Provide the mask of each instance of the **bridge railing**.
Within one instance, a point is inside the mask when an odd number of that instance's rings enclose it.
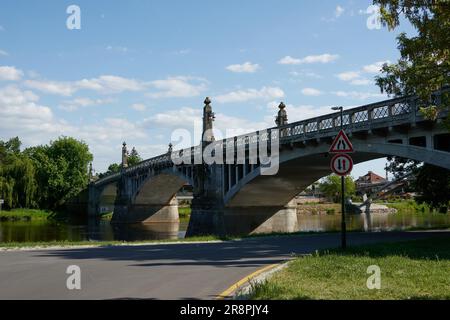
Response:
[[[295,122],[278,127],[274,127],[242,135],[224,139],[212,142],[213,147],[222,150],[237,150],[242,147],[249,148],[253,148],[262,142],[267,142],[274,139],[284,140],[295,139],[309,139],[336,132],[340,129],[341,125],[340,112],[336,112],[329,114]],[[413,123],[424,119],[419,110],[420,106],[425,105],[419,101],[417,97],[413,96],[402,96],[404,97],[394,98],[345,110],[343,111],[343,127],[348,131],[371,129],[378,126],[383,127],[405,123]],[[170,165],[176,160],[187,163],[192,163],[192,159],[202,159],[202,145],[197,145],[192,147],[175,151],[172,154],[168,153],[145,160],[132,167],[126,168],[122,172],[110,175],[95,182],[95,184],[103,184],[118,179],[122,173],[126,174],[136,170],[143,169],[156,165]],[[435,104],[441,104],[440,91],[435,94],[434,101]],[[441,91],[450,91],[448,86]],[[448,111],[441,114],[447,115]]]

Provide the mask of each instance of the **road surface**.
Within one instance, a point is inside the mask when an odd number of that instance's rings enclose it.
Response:
[[[0,251],[0,299],[213,299],[230,286],[247,275],[264,266],[290,259],[293,253],[302,254],[313,252],[317,249],[339,246],[340,234],[318,234],[282,237],[265,237],[216,243],[192,243],[84,248],[35,250],[31,251]],[[450,237],[450,231],[436,232],[351,233],[349,233],[348,245],[372,243],[376,242],[418,239],[437,235]],[[66,286],[68,276],[66,272],[68,265],[78,265],[81,269],[81,290],[68,290]]]

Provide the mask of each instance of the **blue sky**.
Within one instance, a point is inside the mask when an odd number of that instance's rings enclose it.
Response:
[[[384,99],[373,80],[382,61],[395,61],[398,57],[395,38],[400,31],[413,32],[406,24],[392,32],[385,29],[369,29],[366,24],[371,1],[163,1],[33,1],[3,0],[0,7],[0,140],[18,135],[26,146],[45,143],[64,134],[87,141],[94,156],[94,168],[99,172],[104,171],[110,163],[120,161],[121,143],[125,140],[130,147],[135,146],[144,158],[165,152],[174,129],[185,128],[193,132],[194,121],[200,121],[204,97],[210,96],[217,119],[215,125],[225,135],[239,134],[272,126],[278,102],[285,101],[290,122],[327,113],[332,105],[356,106]],[[74,4],[81,8],[81,30],[70,30],[66,27],[67,7]],[[359,177],[370,169],[382,174],[385,160],[377,160],[356,166],[352,175]],[[196,135],[191,143],[199,143]]]

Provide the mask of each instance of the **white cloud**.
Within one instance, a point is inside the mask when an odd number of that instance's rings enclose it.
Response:
[[[343,81],[350,81],[350,84],[355,85],[368,85],[372,83],[369,79],[361,77],[363,73],[378,73],[384,63],[388,63],[391,61],[387,60],[385,61],[379,61],[372,64],[363,66],[361,71],[349,71],[337,74],[336,77]]]
[[[350,84],[355,85],[368,85],[372,83],[369,79],[363,78],[357,78],[359,79],[354,79],[350,81]]]
[[[129,49],[127,47],[121,46],[114,46],[108,45],[106,48],[107,51],[112,51],[121,53],[125,53],[124,54],[129,52]]]
[[[363,67],[363,71],[367,73],[379,73],[383,65],[383,64],[388,63],[389,65],[390,61],[388,60],[384,60],[386,61],[379,61],[369,65],[367,65]]]
[[[0,66],[0,82],[1,80],[12,81],[17,81],[21,79],[23,75],[23,72],[20,70],[12,66]]]
[[[109,94],[120,93],[126,91],[142,91],[146,86],[145,84],[137,80],[111,75],[103,75],[97,78],[85,79],[69,82],[60,81],[38,80],[26,80],[25,83],[26,86],[43,92],[53,94],[65,96],[69,96],[82,89],[95,91],[104,94]]]
[[[249,89],[233,91],[222,95],[219,95],[214,98],[217,102],[222,103],[245,102],[243,101],[255,100],[259,99],[266,100],[280,98],[284,97],[284,93],[282,89],[278,87],[267,87],[265,86],[260,89]]]
[[[158,90],[155,92],[151,92],[146,95],[153,98],[176,97],[192,97],[197,96],[201,93],[206,90],[207,86],[207,81],[204,79],[191,77],[177,76],[175,77],[169,77],[163,80],[157,80],[150,82],[150,86]]]
[[[235,64],[227,66],[226,69],[232,72],[241,73],[253,73],[257,71],[260,67],[258,64],[253,64],[250,62],[246,62],[242,64]]]
[[[107,104],[114,102],[114,100],[112,99],[96,99],[86,98],[80,97],[82,98],[78,98],[71,100],[65,101],[61,104],[60,109],[67,111],[74,111],[80,108],[81,107],[86,107],[102,105]]]
[[[0,49],[0,56],[8,56],[9,54],[5,51]]]
[[[289,74],[296,77],[308,77],[317,79],[321,79],[322,77],[322,76],[313,72],[305,71],[290,71]]]
[[[381,98],[385,97],[385,95],[378,93],[363,92],[351,91],[335,91],[331,93],[339,97],[350,98],[354,99],[365,100],[369,98]]]
[[[200,109],[196,109],[188,107],[184,107],[176,110],[171,110],[164,112],[158,113],[150,117],[145,119],[144,122],[163,127],[183,127],[187,124],[191,124],[197,121],[201,121],[202,114]]]
[[[346,72],[340,73],[336,75],[339,79],[344,81],[348,81],[356,79],[360,77],[360,73],[356,71],[350,71]]]
[[[303,105],[295,106],[291,104],[287,104],[285,109],[287,113],[288,119],[290,123],[298,121],[312,118],[323,115],[328,114],[332,111],[330,106],[318,106],[320,107],[309,105]],[[267,109],[271,114],[275,114],[278,112],[278,108],[279,102],[273,101],[267,104]]]
[[[339,5],[338,5],[335,10],[335,17],[338,18],[342,15],[345,10],[344,8]]]
[[[130,107],[135,110],[138,111],[145,111],[146,109],[146,105],[139,103],[134,103],[136,104],[132,104]]]
[[[301,60],[299,59],[294,58],[290,56],[286,56],[282,58],[278,61],[278,64],[291,65],[296,65],[301,63]]]
[[[0,89],[0,117],[2,121],[0,128],[0,139],[4,140],[14,136],[19,136],[25,147],[42,144],[46,144],[62,135],[65,135],[84,140],[89,145],[90,151],[94,153],[94,165],[98,172],[105,171],[109,163],[120,161],[121,147],[121,142],[125,140],[133,145],[140,141],[140,146],[145,144],[146,149],[138,150],[144,158],[160,153],[155,146],[155,154],[145,154],[152,149],[152,145],[148,145],[148,135],[141,123],[134,123],[123,118],[110,118],[90,124],[74,126],[62,119],[56,118],[51,108],[40,104],[38,96],[32,92],[11,85]],[[92,101],[79,99],[77,103],[85,105]]]
[[[334,61],[339,58],[339,55],[335,54],[331,54],[325,53],[326,54],[316,55],[310,55],[305,57],[301,59],[294,58],[290,56],[286,56],[278,61],[279,64],[284,64],[295,65],[302,64],[323,63],[328,63]]]
[[[310,96],[318,96],[322,94],[322,92],[320,90],[312,88],[303,88],[301,91],[303,95]]]
[[[59,95],[64,96],[70,96],[77,90],[76,86],[69,82],[62,82],[42,80],[26,80],[24,83],[27,87],[41,91],[46,93]]]
[[[172,52],[175,54],[178,55],[186,55],[190,53],[191,53],[191,49],[181,49],[177,51]]]
[[[76,82],[77,88],[97,91],[103,93],[120,93],[126,91],[140,91],[145,89],[145,85],[141,82],[134,79],[130,79],[118,76],[110,75],[103,75],[97,78],[87,79],[83,79]]]

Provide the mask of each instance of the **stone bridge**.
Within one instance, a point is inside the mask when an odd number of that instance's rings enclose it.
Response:
[[[103,198],[114,198],[113,222],[121,223],[178,221],[176,192],[185,184],[193,186],[192,212],[188,228],[187,235],[212,234],[237,234],[296,231],[297,225],[296,207],[292,199],[313,182],[331,173],[329,147],[340,128],[340,112],[288,124],[284,103],[280,104],[275,127],[264,130],[222,140],[215,141],[211,130],[214,117],[211,107],[211,102],[207,97],[203,114],[204,135],[200,145],[188,149],[173,151],[171,145],[167,153],[144,161],[129,168],[124,157],[121,172],[105,177],[89,184],[89,215],[97,215]],[[422,104],[416,96],[405,96],[345,110],[343,114],[344,129],[351,139],[355,150],[353,157],[355,164],[388,156],[399,156],[450,169],[450,135],[442,121],[448,116],[448,107],[438,114],[435,121],[425,119],[419,110]],[[442,92],[448,92],[448,88],[435,94],[433,104],[441,105]],[[213,163],[205,161],[206,155],[217,160]]]

